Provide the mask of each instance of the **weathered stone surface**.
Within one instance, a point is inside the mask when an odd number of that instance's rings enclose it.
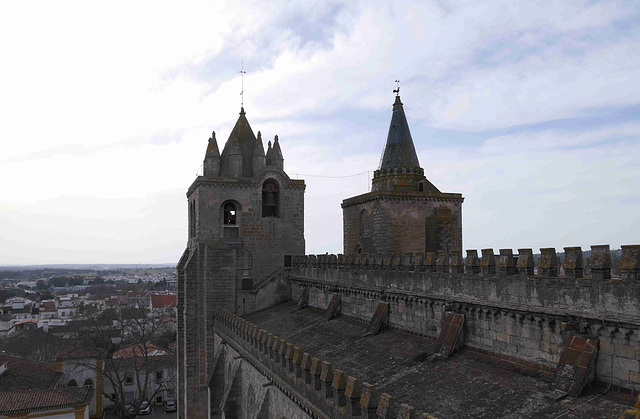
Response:
[[[634,281],[640,279],[640,245],[622,245],[622,255],[619,267],[624,281]]]
[[[541,248],[541,258],[539,263],[538,270],[539,275],[543,278],[550,278],[558,276],[558,262],[555,248]]]
[[[519,273],[524,276],[534,276],[534,258],[532,249],[518,249],[518,259],[516,267]]]
[[[591,248],[592,251],[589,266],[593,280],[598,280],[611,279],[611,258],[609,245],[592,245]]]
[[[598,341],[581,336],[569,334],[567,337],[556,371],[551,388],[555,390],[565,391],[570,395],[575,397],[579,395],[586,384],[594,378],[591,375],[593,366],[596,360],[598,349]]]
[[[493,249],[482,249],[482,259],[480,260],[480,264],[481,272],[483,276],[491,275],[496,273],[496,263],[494,254]]]
[[[376,414],[382,393],[393,396],[398,407],[403,403],[413,407],[416,412],[428,412],[437,418],[464,417],[504,417],[504,411],[515,417],[555,417],[581,404],[594,394],[565,399],[561,404],[545,399],[550,380],[544,378],[540,371],[523,365],[517,368],[509,361],[487,356],[471,350],[460,351],[453,357],[434,363],[425,360],[434,341],[393,329],[364,339],[360,337],[361,323],[345,317],[340,317],[329,323],[324,321],[323,310],[313,308],[293,313],[289,312],[292,304],[279,306],[249,317],[251,321],[268,330],[273,331],[295,345],[303,345],[306,350],[331,363],[335,375],[337,370],[353,376],[347,379],[345,398],[350,395],[357,397],[356,382],[376,383],[375,388],[362,385],[362,403]],[[586,417],[617,417],[626,407],[613,390],[599,398],[603,403],[583,405],[579,413]],[[392,380],[388,377],[399,377]],[[312,324],[313,328],[305,327]]]
[[[447,358],[462,345],[463,339],[464,315],[450,312],[447,312],[445,318],[442,330],[436,341],[437,346],[436,349],[440,356]]]
[[[467,251],[467,256],[465,262],[465,271],[467,274],[476,275],[480,273],[480,267],[477,250],[472,249]]]
[[[512,249],[500,249],[500,255],[498,256],[497,267],[497,271],[502,275],[515,275],[517,272],[516,264]]]
[[[569,279],[583,278],[583,264],[582,249],[579,247],[564,247],[565,253],[564,261],[562,267],[564,271],[565,277]]]

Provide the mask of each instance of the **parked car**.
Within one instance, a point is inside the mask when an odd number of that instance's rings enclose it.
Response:
[[[138,413],[140,415],[146,415],[151,413],[151,407],[149,402],[147,401],[143,401],[140,406]]]
[[[165,413],[170,412],[174,412],[177,410],[177,406],[175,401],[171,400],[167,400],[166,402],[165,400],[164,407]]]

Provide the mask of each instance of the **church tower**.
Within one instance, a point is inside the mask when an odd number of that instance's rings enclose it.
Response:
[[[423,254],[427,252],[443,252],[448,255],[452,251],[460,251],[462,247],[462,203],[464,199],[461,194],[440,192],[425,176],[418,159],[401,100],[398,94],[393,105],[392,116],[387,138],[378,170],[374,171],[371,192],[343,200],[342,206],[343,210],[344,253],[404,253]]]
[[[305,254],[304,225],[304,180],[292,180],[284,171],[284,160],[278,137],[268,144],[268,151],[265,155],[261,132],[255,136],[246,117],[245,111],[241,108],[240,115],[221,154],[214,131],[208,141],[203,164],[203,175],[197,177],[187,191],[188,209],[188,244],[177,266],[178,276],[178,364],[179,416],[183,418],[208,417],[215,412],[215,406],[209,406],[208,379],[212,372],[213,362],[213,344],[212,321],[215,308],[220,306],[239,315],[244,315],[289,298],[289,291],[282,278],[283,256]]]

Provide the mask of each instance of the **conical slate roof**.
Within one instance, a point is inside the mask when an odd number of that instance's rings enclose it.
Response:
[[[242,164],[242,177],[252,177],[253,173],[253,167],[252,160],[253,154],[256,144],[256,138],[246,118],[244,108],[241,108],[240,115],[221,154],[221,176],[228,176],[229,168],[228,158],[230,150],[230,146],[236,147],[235,143],[236,141],[243,157]]]
[[[420,167],[420,166],[402,104],[399,96],[396,96],[393,106],[392,117],[390,125],[386,144],[380,162],[379,169],[402,167]]]

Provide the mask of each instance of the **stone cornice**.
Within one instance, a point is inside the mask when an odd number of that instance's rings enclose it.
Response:
[[[462,203],[464,199],[461,194],[453,193],[443,193],[439,194],[435,193],[419,192],[400,192],[374,191],[343,200],[341,207],[345,208],[367,202],[379,200],[389,200],[422,201],[451,202],[457,202]]]

